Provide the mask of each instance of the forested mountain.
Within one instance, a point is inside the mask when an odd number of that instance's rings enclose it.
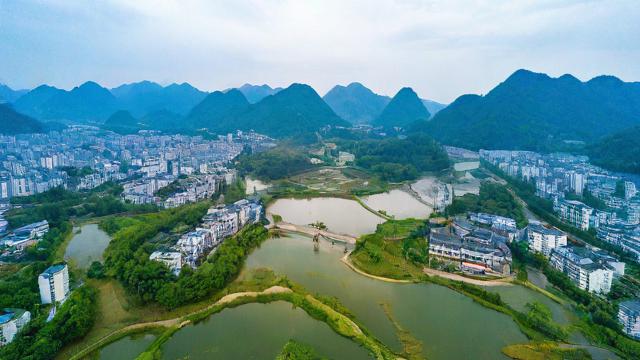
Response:
[[[46,102],[55,96],[63,93],[66,91],[47,85],[40,85],[19,98],[14,104],[15,110],[34,117],[39,117],[44,111],[43,107]]]
[[[136,118],[134,118],[130,112],[125,110],[119,110],[111,115],[105,122],[103,126],[107,129],[115,132],[123,134],[136,133],[141,127],[141,126]]]
[[[185,120],[185,126],[191,128],[207,128],[212,131],[229,131],[230,127],[238,116],[249,110],[250,104],[242,93],[236,89],[232,89],[226,92],[217,91],[208,95],[190,111]]]
[[[28,90],[15,90],[6,85],[2,84],[0,84],[0,103],[12,103],[14,102],[20,97],[28,92]]]
[[[604,168],[615,171],[636,173],[640,174],[640,125],[635,127],[610,135],[590,146],[587,149],[591,162]]]
[[[302,84],[294,84],[274,95],[268,96],[258,103],[252,106],[249,110],[238,116],[236,121],[227,124],[225,128],[229,131],[237,129],[247,130],[251,129],[275,137],[285,137],[300,134],[315,132],[320,128],[327,125],[349,126],[349,123],[337,116],[331,109],[310,86]]]
[[[89,81],[69,91],[65,91],[44,85],[37,88],[26,94],[16,101],[16,109],[37,118],[41,120],[66,120],[80,122],[88,121],[97,122],[103,121],[117,109],[117,103],[116,99],[108,90],[94,82]]]
[[[381,114],[386,105],[391,101],[390,97],[379,95],[359,83],[355,82],[345,86],[337,85],[330,90],[323,98],[323,99],[332,109],[339,116],[353,124],[369,124]]]
[[[245,97],[248,102],[253,104],[258,102],[269,95],[273,95],[282,90],[283,89],[279,87],[275,88],[271,88],[270,86],[265,84],[261,85],[245,84],[238,88],[237,88]]]
[[[525,70],[518,70],[485,96],[471,95],[463,95],[436,115],[430,122],[414,127],[414,130],[425,131],[444,144],[459,146],[472,149],[521,149],[543,151],[554,150],[562,146],[563,140],[594,141],[605,135],[640,124],[640,83],[626,83],[612,76],[599,76],[585,83],[568,74],[555,78]]]
[[[374,120],[373,124],[376,126],[382,126],[386,128],[397,127],[404,127],[417,121],[425,121],[430,118],[430,114],[422,102],[411,88],[406,87],[403,88],[395,95],[384,109],[378,118]]]
[[[136,82],[138,83],[125,84],[115,88],[111,89],[112,94],[118,99],[118,108],[130,111],[133,116],[142,116],[154,111],[165,110],[184,115],[207,96],[207,93],[199,90],[187,83],[178,84],[174,84],[164,87],[156,83],[148,81]]]
[[[0,134],[7,135],[11,135],[24,133],[43,132],[43,125],[38,121],[30,117],[17,112],[9,105],[5,104],[0,104]]]

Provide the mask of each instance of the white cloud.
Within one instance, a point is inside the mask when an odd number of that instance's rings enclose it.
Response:
[[[292,82],[307,82],[323,93],[336,83],[360,81],[380,92],[393,95],[401,86],[413,86],[422,96],[449,102],[462,93],[487,91],[515,70],[524,67],[557,75],[570,72],[584,79],[602,73],[612,73],[628,80],[640,79],[640,41],[640,11],[634,1],[466,1],[419,1],[415,0],[339,1],[196,1],[114,0],[90,3],[70,0],[55,2],[18,2],[0,5],[0,38],[10,54],[0,57],[0,81],[31,86],[44,81],[69,87],[90,78],[111,86],[124,82],[148,79],[164,82],[185,81],[209,90],[235,86],[248,82],[285,86]]]

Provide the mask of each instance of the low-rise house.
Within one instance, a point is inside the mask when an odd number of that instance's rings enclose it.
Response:
[[[22,309],[6,308],[0,311],[0,346],[3,346],[13,341],[15,337],[26,324],[31,320],[31,316],[30,312]]]
[[[567,236],[564,232],[554,229],[545,227],[540,224],[530,224],[525,231],[526,237],[530,251],[534,252],[538,252],[548,257],[553,249],[567,245]]]
[[[157,261],[164,263],[170,270],[174,275],[178,276],[181,270],[182,266],[182,254],[177,251],[154,251],[150,256],[150,260]]]
[[[216,241],[215,232],[209,229],[202,228],[198,228],[195,230],[183,235],[177,242],[176,246],[183,255],[185,262],[195,269],[197,260],[209,250],[213,248]]]
[[[51,266],[38,276],[38,282],[42,304],[61,303],[66,300],[70,292],[68,268],[66,264],[59,264]]]
[[[429,253],[433,255],[457,261],[461,263],[470,263],[484,267],[485,271],[504,274],[509,274],[511,270],[511,264],[512,260],[511,253],[506,244],[506,239],[496,235],[485,229],[476,229],[462,236],[456,233],[453,227],[432,228],[429,237]],[[472,272],[477,272],[477,268]],[[463,270],[466,268],[461,266]]]
[[[640,339],[640,299],[635,299],[633,300],[625,301],[620,303],[619,306],[618,319],[622,326],[623,332],[629,336],[636,339]]]

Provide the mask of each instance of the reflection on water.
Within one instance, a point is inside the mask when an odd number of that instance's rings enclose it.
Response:
[[[299,235],[269,240],[248,257],[247,268],[268,267],[300,284],[311,292],[338,297],[375,336],[398,352],[402,349],[393,326],[384,313],[381,304],[386,303],[390,305],[399,324],[423,342],[424,356],[430,359],[499,359],[504,358],[499,349],[508,344],[527,342],[526,338],[509,317],[478,305],[468,298],[444,287],[428,284],[406,284],[388,283],[367,278],[354,272],[340,262],[342,247],[321,241],[320,252],[314,252],[311,239]],[[460,341],[460,339],[479,339],[476,341]]]
[[[299,225],[307,225],[319,221],[324,223],[331,232],[353,235],[357,236],[374,232],[376,228],[377,224],[384,222],[384,219],[368,211],[355,201],[338,198],[328,198],[294,199],[279,199],[268,207],[268,213],[281,215],[284,221]]]
[[[379,210],[383,210],[389,215],[393,215],[396,219],[417,218],[427,218],[433,212],[432,208],[415,199],[415,198],[406,192],[401,190],[396,189],[388,192],[364,197],[362,199],[368,206],[377,211]]]
[[[192,360],[217,358],[222,359],[274,359],[288,340],[293,339],[310,345],[322,355],[334,359],[369,359],[368,352],[356,343],[335,333],[326,323],[313,319],[300,308],[293,308],[290,303],[280,301],[267,304],[252,303],[235,308],[226,309],[204,321],[193,326],[186,327],[179,331],[163,346],[163,359],[178,359],[187,358]]]
[[[99,360],[111,360],[134,359],[139,355],[146,350],[147,347],[155,340],[156,336],[151,334],[139,334],[137,335],[127,336],[102,348],[99,352]]]

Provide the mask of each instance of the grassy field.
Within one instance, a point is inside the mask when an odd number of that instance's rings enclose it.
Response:
[[[302,186],[309,190],[325,193],[354,194],[379,193],[387,190],[387,185],[364,171],[354,168],[331,168],[325,167],[306,172],[291,177],[287,180],[296,185]]]
[[[583,349],[560,348],[557,344],[551,343],[533,343],[531,344],[523,344],[509,345],[502,349],[503,353],[512,359],[525,360],[576,360],[591,359],[590,353]]]

